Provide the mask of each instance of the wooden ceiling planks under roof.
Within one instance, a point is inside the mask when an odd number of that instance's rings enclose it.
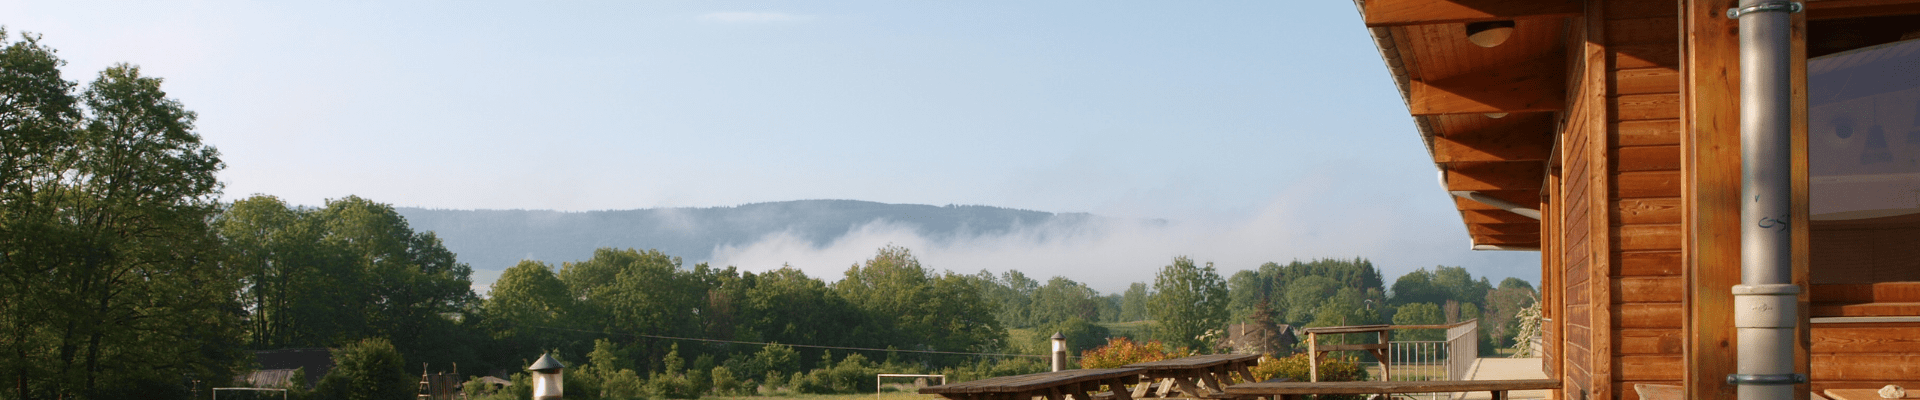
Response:
[[[1539,220],[1524,213],[1537,214],[1557,124],[1566,101],[1567,39],[1568,17],[1582,14],[1585,2],[1566,0],[1355,0],[1359,9],[1396,81],[1435,164],[1439,169],[1476,249],[1537,250],[1541,241]],[[1468,22],[1513,21],[1513,33],[1503,44],[1483,48],[1468,41]]]

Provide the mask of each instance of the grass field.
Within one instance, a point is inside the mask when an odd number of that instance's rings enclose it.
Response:
[[[1113,336],[1123,336],[1131,338],[1137,341],[1142,341],[1148,339],[1150,326],[1153,321],[1133,321],[1129,322],[1105,322],[1096,324],[1108,329]]]
[[[868,393],[860,394],[792,394],[736,397],[726,396],[703,396],[700,400],[762,400],[785,399],[816,400],[921,400],[942,399],[935,395],[923,395],[914,392],[910,385],[897,385],[889,384],[881,394]]]
[[[807,394],[798,394],[782,396],[723,397],[709,396],[702,396],[701,400],[761,400],[784,399],[817,400],[918,400],[941,399],[935,395],[925,395],[909,392],[885,392],[879,395],[871,394],[837,394],[829,395]]]

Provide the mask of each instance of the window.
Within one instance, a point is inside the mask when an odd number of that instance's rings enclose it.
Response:
[[[1807,143],[1810,183],[1810,277],[1813,284],[1850,284],[1920,281],[1920,40],[1915,33],[1894,33],[1899,40],[1836,52],[1820,48],[1820,41],[1810,39],[1809,54],[1825,54],[1808,60],[1809,137]],[[1809,35],[1816,38],[1821,31],[1811,26]],[[1843,38],[1860,36],[1828,35]]]

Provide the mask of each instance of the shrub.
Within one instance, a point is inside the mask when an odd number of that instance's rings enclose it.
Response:
[[[1175,357],[1174,353],[1170,353],[1165,350],[1165,345],[1158,341],[1149,341],[1144,344],[1138,344],[1125,337],[1109,338],[1106,345],[1083,352],[1080,358],[1079,365],[1085,369],[1112,368],[1140,362],[1156,361]]]
[[[1309,381],[1308,354],[1303,352],[1277,359],[1271,356],[1263,356],[1258,365],[1250,370],[1257,380],[1265,380],[1283,376],[1302,382]],[[1319,365],[1320,381],[1327,382],[1350,381],[1362,381],[1370,379],[1368,373],[1353,356],[1331,355],[1322,358]]]
[[[717,366],[710,371],[712,386],[712,390],[718,394],[725,395],[735,395],[740,393],[742,385],[733,375],[731,371],[725,366]]]
[[[416,396],[418,380],[404,370],[402,357],[388,340],[383,338],[371,338],[336,349],[331,352],[335,367],[321,380],[316,391],[322,398],[337,400],[407,400]]]

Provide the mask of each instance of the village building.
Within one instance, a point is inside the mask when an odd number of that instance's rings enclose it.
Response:
[[[1733,399],[1739,336],[1736,333],[1735,285],[1742,285],[1742,225],[1754,225],[1790,234],[1791,287],[1796,288],[1792,370],[1811,381],[1793,387],[1800,399],[1829,389],[1879,388],[1890,383],[1920,389],[1920,0],[1811,0],[1796,4],[1770,2],[1733,13],[1777,13],[1788,17],[1790,88],[1789,215],[1742,218],[1742,20],[1728,18],[1735,0],[1357,0],[1356,3],[1477,250],[1539,251],[1544,321],[1543,370],[1563,385],[1555,394],[1562,399],[1640,399],[1637,387],[1678,389],[1678,395],[1693,399]]]

